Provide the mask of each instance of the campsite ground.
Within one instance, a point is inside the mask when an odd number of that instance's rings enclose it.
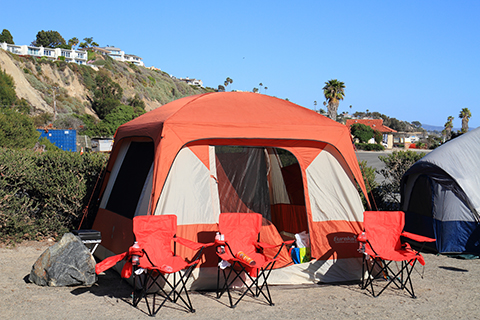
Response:
[[[276,306],[270,307],[248,297],[233,310],[226,306],[227,299],[216,300],[212,292],[192,292],[191,297],[197,313],[190,314],[179,308],[168,303],[156,317],[171,319],[282,319],[480,319],[480,260],[461,260],[425,253],[426,264],[425,269],[417,268],[413,275],[415,288],[418,298],[414,299],[396,290],[388,290],[377,298],[373,298],[360,289],[358,284],[291,286],[273,286],[271,291]],[[12,248],[0,247],[0,309],[3,319],[131,319],[150,318],[144,313],[146,309],[144,304],[140,304],[140,310],[132,307],[129,299],[131,288],[112,270],[100,276],[96,284],[91,287],[42,287],[26,282],[33,263],[52,242],[27,242]],[[419,275],[424,271],[424,279]]]

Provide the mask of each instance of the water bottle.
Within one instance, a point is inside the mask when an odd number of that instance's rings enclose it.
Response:
[[[139,257],[141,256],[134,254],[132,256],[132,265],[136,265],[135,266],[139,264]],[[133,247],[133,248],[137,249],[141,249],[140,248],[137,241],[135,241]]]
[[[358,234],[357,240],[359,244],[359,247],[357,251],[363,254],[364,253],[365,253],[366,236],[365,232],[362,232],[359,236]]]
[[[217,231],[215,238],[215,242],[225,241],[224,240],[224,235],[222,235],[218,232]],[[222,245],[217,247],[217,251],[220,255],[221,254],[225,253],[225,249],[224,245]]]

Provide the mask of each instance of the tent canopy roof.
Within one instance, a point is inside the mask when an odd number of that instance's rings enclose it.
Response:
[[[313,111],[299,106],[290,102],[262,94],[245,92],[227,92],[223,93],[210,93],[183,98],[167,104],[129,122],[121,126],[116,135],[116,141],[126,136],[149,136],[156,140],[158,134],[164,126],[179,126],[186,125],[195,127],[203,130],[214,127],[222,128],[223,135],[208,137],[215,138],[229,137],[227,128],[240,130],[241,134],[230,133],[230,137],[247,137],[250,128],[263,128],[262,134],[256,138],[282,138],[278,133],[285,130],[302,132],[299,137],[316,140],[322,136],[319,132],[332,131],[345,131],[345,126],[320,115]],[[272,127],[276,127],[279,131],[272,133]]]

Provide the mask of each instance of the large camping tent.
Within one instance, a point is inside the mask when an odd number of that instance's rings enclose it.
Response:
[[[177,235],[195,241],[212,242],[218,229],[218,217],[221,212],[258,212],[265,218],[260,240],[269,243],[281,243],[282,237],[306,231],[310,234],[312,262],[293,266],[287,249],[282,251],[279,262],[270,279],[270,283],[300,283],[320,281],[326,282],[359,279],[361,272],[361,257],[357,251],[356,235],[362,230],[363,208],[357,186],[366,191],[353,147],[349,128],[307,109],[284,100],[260,94],[243,92],[205,93],[176,100],[137,118],[119,127],[104,179],[99,209],[95,218],[93,228],[102,232],[102,245],[97,251],[99,258],[123,252],[133,243],[132,218],[138,215],[175,213],[178,219]],[[192,286],[196,288],[209,287],[215,284],[217,258],[212,247],[205,254]],[[190,256],[192,252],[177,246],[180,254]]]
[[[446,143],[428,154],[418,161],[404,174],[401,184],[402,209],[406,214],[405,230],[415,233],[431,237],[436,239],[436,250],[441,253],[463,253],[480,254],[480,227],[479,223],[480,197],[480,128],[476,128]]]

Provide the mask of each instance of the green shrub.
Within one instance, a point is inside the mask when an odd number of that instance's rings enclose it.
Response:
[[[376,175],[376,171],[375,168],[367,166],[367,162],[368,161],[364,160],[363,161],[359,161],[359,166],[361,170],[363,178],[367,193],[370,196],[371,193],[378,187],[378,183],[375,180]],[[368,209],[367,204],[365,196],[359,186],[358,187],[358,191],[362,200],[365,209]],[[370,197],[369,198],[371,203],[372,201],[372,197]]]
[[[87,51],[87,59],[88,61],[95,60],[96,58],[96,53],[92,51]]]
[[[355,145],[358,150],[371,151],[384,151],[385,149],[383,145],[378,144],[360,143],[355,143]]]
[[[15,110],[8,108],[0,108],[0,147],[6,147],[18,149],[27,148],[33,148],[40,134],[35,129],[32,118]]]
[[[400,210],[400,188],[401,180],[404,174],[414,163],[422,158],[426,154],[422,152],[407,151],[395,151],[385,156],[379,156],[380,160],[385,163],[385,168],[377,171],[377,172],[383,176],[384,180],[377,190],[380,198],[379,204],[379,209],[384,210]]]
[[[0,148],[0,241],[16,242],[27,239],[40,239],[46,237],[56,237],[73,228],[77,227],[81,219],[82,209],[86,206],[99,174],[106,163],[106,155],[94,153],[83,154],[60,151],[39,153],[27,150],[19,151]]]

